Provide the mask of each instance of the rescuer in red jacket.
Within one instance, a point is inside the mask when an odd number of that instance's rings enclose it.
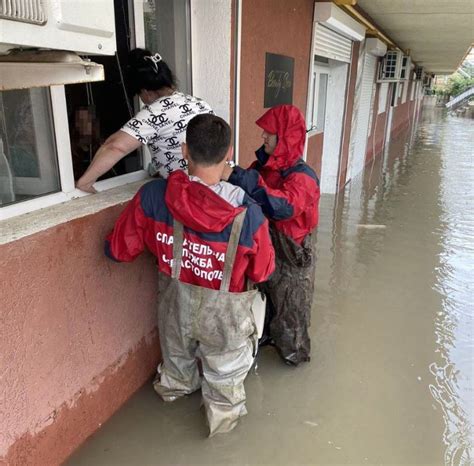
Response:
[[[256,151],[256,161],[247,169],[237,168],[224,170],[224,179],[241,188],[258,203],[269,220],[272,239],[276,254],[276,271],[263,286],[269,299],[269,306],[267,314],[267,330],[274,344],[285,362],[296,365],[310,359],[310,339],[308,331],[314,286],[314,262],[311,233],[318,224],[318,209],[320,194],[318,178],[312,168],[303,161],[306,127],[304,117],[298,109],[291,105],[280,105],[269,110],[255,123],[263,129],[262,137],[265,143]]]
[[[133,260],[147,247],[156,257],[159,271],[157,287],[159,291],[158,324],[163,360],[154,383],[155,390],[164,401],[173,401],[200,388],[211,434],[228,432],[235,426],[240,416],[246,414],[244,380],[253,362],[257,344],[257,331],[251,308],[257,290],[247,291],[247,278],[255,283],[265,281],[274,269],[274,250],[271,243],[267,221],[258,205],[241,188],[220,180],[227,160],[232,157],[230,126],[223,120],[211,114],[195,116],[188,124],[183,154],[189,165],[188,174],[180,170],[171,173],[168,178],[150,182],[141,188],[118,219],[106,242],[106,254],[114,260],[128,262]],[[202,360],[203,378],[199,376],[196,357]]]
[[[220,177],[199,177],[202,171],[205,175],[211,171],[209,167],[199,168],[198,174],[176,170],[165,180],[161,179],[147,183],[139,190],[117,221],[113,231],[106,239],[106,255],[119,262],[131,262],[146,248],[156,256],[158,269],[167,275],[171,274],[170,262],[172,258],[173,242],[173,218],[179,220],[185,227],[185,241],[184,266],[180,278],[183,282],[219,290],[223,268],[223,261],[226,251],[232,222],[245,206],[247,211],[233,270],[230,291],[239,292],[244,290],[246,277],[256,284],[266,280],[274,268],[274,252],[268,232],[268,223],[259,205],[240,188],[229,183],[220,181]]]

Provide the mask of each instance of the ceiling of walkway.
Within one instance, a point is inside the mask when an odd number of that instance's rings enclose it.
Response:
[[[474,32],[474,0],[358,0],[357,5],[371,17],[383,31],[403,49],[409,49],[413,60],[428,71],[438,74],[450,74],[456,70],[473,40]]]

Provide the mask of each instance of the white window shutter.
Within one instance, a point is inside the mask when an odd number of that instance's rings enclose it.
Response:
[[[324,57],[348,63],[351,63],[352,42],[351,40],[318,23],[315,28],[314,43],[314,54]]]

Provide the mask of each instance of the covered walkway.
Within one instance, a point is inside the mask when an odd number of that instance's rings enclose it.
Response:
[[[426,109],[416,133],[407,131],[392,140],[385,156],[366,169],[363,180],[354,180],[340,196],[324,195],[321,205],[322,216],[317,239],[318,268],[312,327],[313,350],[311,363],[293,370],[281,363],[272,348],[265,347],[259,356],[258,367],[246,380],[249,414],[233,433],[207,440],[199,393],[171,405],[162,404],[149,384],[142,389],[69,460],[69,466],[113,465],[270,464],[454,464],[469,465],[473,459],[473,323],[472,310],[474,274],[474,223],[473,212],[474,160],[472,152],[473,121],[448,117],[438,109]]]

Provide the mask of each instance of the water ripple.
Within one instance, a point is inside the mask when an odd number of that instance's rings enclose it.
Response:
[[[473,339],[474,322],[473,315],[474,303],[473,294],[474,272],[474,197],[472,193],[474,182],[474,160],[471,142],[474,126],[474,121],[448,118],[446,122],[424,129],[432,134],[425,135],[425,142],[432,139],[440,144],[442,160],[440,195],[442,214],[441,223],[437,232],[440,236],[442,251],[439,256],[440,265],[436,269],[436,280],[435,289],[442,295],[443,309],[437,316],[435,327],[437,350],[445,364],[432,363],[430,370],[435,379],[435,383],[429,386],[431,394],[441,408],[445,423],[445,429],[443,439],[446,446],[445,455],[445,465],[472,465],[474,458],[473,423],[474,412],[473,393],[474,368],[473,355],[474,346]]]

